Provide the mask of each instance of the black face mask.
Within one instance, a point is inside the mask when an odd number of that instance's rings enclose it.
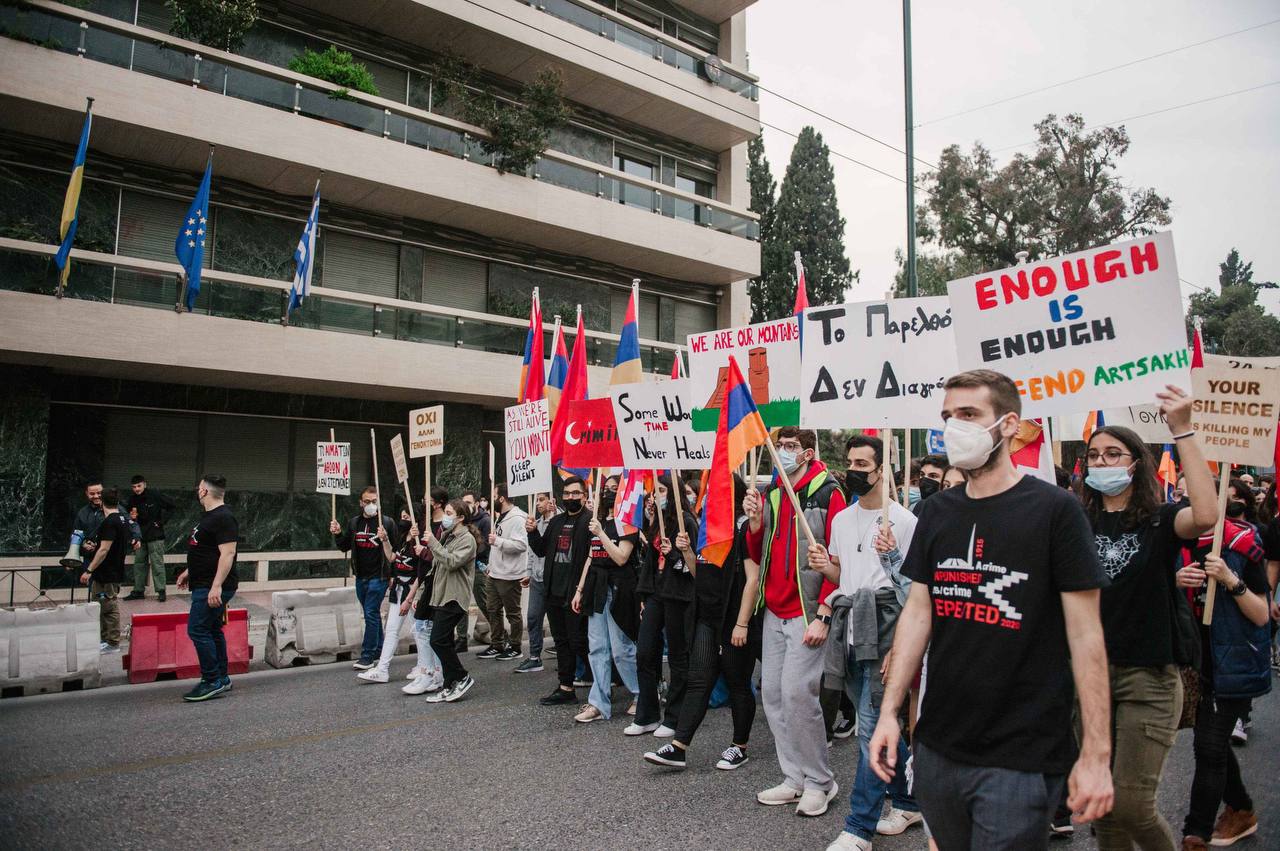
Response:
[[[601,509],[606,511],[614,506],[616,499],[616,493],[606,490],[601,493],[599,503]]]
[[[1246,507],[1245,502],[1235,501],[1228,501],[1226,508],[1226,516],[1234,518],[1238,518],[1244,515]]]
[[[561,501],[565,510],[568,514],[576,514],[580,512],[583,506],[583,501],[580,499],[565,499]]]
[[[925,477],[921,477],[918,482],[918,487],[921,501],[939,492],[941,487],[940,482],[934,479]]]
[[[408,532],[412,525],[410,521],[406,520],[399,520],[397,523],[397,528],[399,533],[402,537]]]
[[[873,486],[869,481],[869,472],[867,471],[849,469],[846,473],[845,478],[845,488],[849,493],[860,497],[870,492]]]

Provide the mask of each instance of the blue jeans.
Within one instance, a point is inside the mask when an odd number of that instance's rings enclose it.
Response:
[[[210,607],[207,601],[209,588],[192,588],[191,593],[191,603],[188,620],[187,633],[196,651],[203,681],[216,682],[228,674],[228,659],[222,619],[233,595],[223,590],[221,607]]]
[[[356,578],[356,596],[363,609],[365,625],[360,660],[366,662],[377,660],[383,641],[383,626],[381,616],[381,605],[386,592],[388,583],[385,579],[378,577],[365,579]]]
[[[545,598],[545,589],[543,581],[531,578],[528,588],[528,597],[526,621],[526,627],[529,639],[529,659],[540,659],[543,648],[544,634],[543,623],[546,609]]]
[[[614,592],[611,587],[607,592],[603,613],[590,613],[588,620],[589,659],[594,681],[587,700],[600,711],[606,720],[611,717],[612,665],[616,665],[626,688],[634,697],[639,691],[636,663],[636,645],[617,625],[610,612]],[[557,648],[558,652],[564,652],[562,648]]]
[[[916,812],[920,809],[908,790],[905,769],[909,755],[905,742],[900,737],[898,745],[897,762],[898,769],[892,782],[886,785],[871,768],[869,741],[879,720],[880,706],[872,701],[872,677],[880,677],[878,661],[855,661],[849,653],[847,665],[846,690],[857,709],[857,722],[860,756],[850,797],[850,812],[846,820],[845,831],[867,840],[874,838],[887,789],[894,808]]]

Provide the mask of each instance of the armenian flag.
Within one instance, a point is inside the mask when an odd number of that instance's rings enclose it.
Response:
[[[640,358],[637,317],[638,313],[638,303],[639,283],[638,279],[633,281],[631,294],[620,335],[613,369],[610,380],[610,385],[637,383],[643,379],[643,370]]]
[[[58,295],[61,297],[70,273],[69,254],[73,244],[78,224],[78,205],[82,187],[88,144],[91,130],[93,98],[87,98],[85,118],[64,202],[60,227],[61,244],[55,256],[55,263],[60,270]]]
[[[586,342],[582,310],[579,304],[577,314],[576,336],[557,410],[568,403],[587,400],[589,396],[588,392]],[[559,466],[563,464],[566,431],[568,424],[568,417],[558,416],[552,420],[551,440],[552,464]],[[574,475],[583,475],[578,470],[572,470]]]
[[[733,471],[741,466],[751,449],[765,444],[768,440],[768,433],[735,358],[730,355],[728,377],[717,430],[713,460],[706,489],[705,512],[699,529],[698,550],[706,561],[722,566],[732,546],[735,532]]]
[[[801,351],[803,351],[803,315],[808,306],[806,283],[800,252],[796,250],[794,257],[796,271],[797,285],[793,312],[797,320],[798,332],[798,340]]]
[[[529,324],[519,386],[517,396],[517,402],[522,403],[543,398],[545,383],[542,322],[539,293],[538,289],[534,288],[532,297]]]
[[[1102,428],[1106,425],[1103,411],[1099,409],[1090,412],[1086,418],[1083,433],[1083,442],[1088,443],[1093,433],[1097,430]]]
[[[1173,458],[1173,452],[1174,448],[1172,443],[1164,443],[1156,477],[1163,483],[1163,494],[1166,501],[1170,501],[1175,488],[1178,475],[1177,467]]]
[[[547,399],[549,416],[554,420],[555,416],[568,373],[568,357],[564,339],[561,317],[556,314],[553,338],[551,365],[546,381],[544,392]]]

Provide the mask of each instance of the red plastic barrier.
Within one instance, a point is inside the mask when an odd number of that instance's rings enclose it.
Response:
[[[200,670],[196,651],[187,633],[188,613],[174,613],[135,614],[131,616],[130,652],[123,656],[123,667],[128,670],[130,684],[154,682],[160,674],[174,673],[177,679],[200,678]],[[246,609],[230,609],[223,631],[227,646],[229,674],[243,674],[248,672],[252,651],[248,641],[248,614]]]

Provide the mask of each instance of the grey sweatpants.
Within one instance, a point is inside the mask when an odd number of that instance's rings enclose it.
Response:
[[[825,646],[809,647],[802,644],[806,625],[802,617],[782,620],[766,609],[763,622],[762,667],[762,701],[770,729],[774,738],[778,761],[787,785],[798,791],[813,789],[829,791],[833,781],[826,744],[826,734],[819,697],[820,684],[824,666]]]

